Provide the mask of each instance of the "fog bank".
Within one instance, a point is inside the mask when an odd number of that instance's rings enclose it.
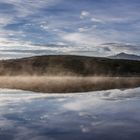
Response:
[[[115,89],[129,88],[138,87],[140,86],[140,78],[134,77],[88,77],[64,76],[0,76],[0,88],[16,89],[20,89],[25,90],[37,92],[52,93],[61,93],[80,92],[84,92],[100,90]]]

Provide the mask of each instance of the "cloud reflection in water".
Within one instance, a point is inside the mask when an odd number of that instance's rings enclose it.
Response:
[[[16,90],[9,90],[1,89],[0,92],[0,139],[11,140],[22,140],[26,139],[35,140],[63,140],[68,139],[79,140],[91,140],[95,139],[102,140],[116,140],[120,139],[125,140],[137,140],[140,136],[140,97],[140,87],[135,89],[121,90],[113,90],[93,92],[73,94],[61,94],[63,95],[55,94],[39,94],[31,92]]]

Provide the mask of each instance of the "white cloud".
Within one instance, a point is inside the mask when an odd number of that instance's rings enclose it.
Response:
[[[102,23],[106,23],[105,22],[104,20],[93,17],[91,19],[92,22]]]
[[[99,47],[99,43],[100,45],[103,41],[104,42],[101,38],[97,38],[99,37],[92,35],[94,34],[78,33],[67,33],[69,34],[65,34],[61,35],[62,39],[69,44],[72,44],[73,46],[74,47],[70,47],[68,51],[67,49],[67,53],[78,55],[80,54],[82,55],[97,56],[103,56],[103,54],[101,54],[102,48]],[[105,53],[104,54],[105,56]]]
[[[78,29],[79,32],[84,32],[88,31],[88,28],[84,27],[81,27],[79,28]]]
[[[13,19],[11,16],[5,15],[5,16],[1,14],[0,15],[0,26],[4,26],[10,23]]]
[[[100,46],[104,48],[106,47],[110,49],[111,50],[113,50],[111,51],[115,53],[113,54],[122,53],[120,52],[131,53],[129,54],[134,53],[135,54],[140,53],[140,46],[139,48],[140,45],[136,45],[128,43],[121,43],[117,42],[115,43],[109,43],[101,44]]]
[[[53,45],[54,44],[48,45],[43,44],[45,45],[39,44],[32,44],[32,42],[28,41],[12,40],[5,38],[0,38],[0,59],[18,58],[23,57],[27,57],[35,55],[39,55],[54,54],[58,53],[59,54],[63,54],[70,51],[74,49],[74,47],[73,46],[69,46],[62,42],[57,42],[57,43]]]
[[[128,26],[133,26],[133,30],[129,28],[129,30],[125,31],[120,24],[113,26],[114,23],[123,23],[131,21],[140,18],[134,12],[130,11],[126,13],[124,12],[120,15],[114,12],[114,9],[111,8],[110,11],[103,9],[100,11],[96,10],[96,8],[82,11],[78,8],[78,13],[74,14],[69,12],[70,19],[66,13],[58,16],[50,14],[43,12],[43,15],[41,9],[49,7],[50,5],[54,5],[61,0],[57,0],[27,0],[8,0],[4,2],[13,6],[13,12],[4,13],[0,13],[0,50],[5,49],[9,50],[13,49],[28,50],[28,49],[39,50],[57,51],[59,50],[63,52],[71,51],[76,50],[86,50],[91,51],[93,50],[98,52],[96,53],[100,53],[101,49],[99,49],[104,47],[99,44],[107,42],[117,42],[119,41],[124,43],[128,42],[132,43],[139,42],[139,23],[132,25]],[[53,40],[57,40],[55,42],[58,46],[51,47],[46,45],[42,46],[35,45],[31,42],[25,41],[19,41],[23,39],[32,40],[36,41],[36,38],[41,41],[46,42],[46,36],[48,35],[47,41],[49,38],[51,43]],[[139,50],[130,49],[128,50],[128,46],[124,47],[116,47],[108,47],[114,52],[119,52],[125,49],[125,50],[138,52]],[[15,26],[22,27],[15,30]],[[7,24],[13,24],[11,25],[5,28]],[[8,40],[9,37],[15,40]],[[8,11],[12,11],[9,8]],[[123,30],[119,30],[120,27]],[[42,32],[46,30],[48,32]],[[132,16],[127,16],[130,14]],[[37,30],[33,31],[35,30],[37,26]],[[113,28],[117,26],[117,28]],[[105,53],[102,51],[104,55]],[[84,47],[87,46],[87,48]]]
[[[49,27],[46,25],[40,25],[40,26],[43,30],[48,31]]]
[[[62,34],[62,38],[66,41],[76,44],[83,45],[87,45],[94,46],[102,43],[103,41],[99,38],[98,37],[87,33],[88,34],[82,33],[68,33],[63,35]]]
[[[87,11],[81,11],[80,18],[82,19],[86,17],[89,17],[90,15],[91,14]]]
[[[35,1],[27,0],[7,0],[6,3],[14,5],[14,7],[16,10],[17,11],[15,16],[18,17],[23,17],[36,13],[34,12],[38,12],[39,9],[44,7],[49,6],[57,2],[54,0],[44,0],[46,1],[40,0],[33,0]]]

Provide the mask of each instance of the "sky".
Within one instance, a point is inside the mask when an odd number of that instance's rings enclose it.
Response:
[[[91,56],[99,56],[101,57],[113,55],[122,52],[140,55],[140,0],[0,0],[0,59],[14,58],[25,57],[37,55],[70,54],[84,55]]]

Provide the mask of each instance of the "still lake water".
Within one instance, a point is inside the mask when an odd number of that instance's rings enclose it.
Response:
[[[120,90],[113,90],[93,92],[73,94],[40,94],[36,93],[17,90],[7,90],[1,89],[0,92],[0,140],[139,140],[140,138],[140,88],[134,88],[136,89]]]

